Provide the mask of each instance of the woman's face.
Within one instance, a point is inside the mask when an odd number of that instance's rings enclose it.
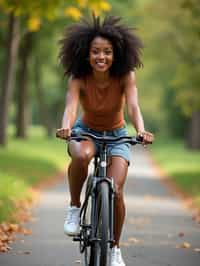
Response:
[[[90,64],[94,71],[99,72],[107,72],[111,66],[113,62],[113,58],[114,56],[113,51],[113,47],[110,41],[102,37],[98,36],[99,37],[95,37],[91,43],[89,54],[89,60]]]

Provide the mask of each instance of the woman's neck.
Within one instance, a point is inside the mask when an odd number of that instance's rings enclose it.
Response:
[[[93,71],[92,73],[92,77],[98,82],[100,83],[101,82],[106,82],[110,80],[110,76],[111,77],[109,72],[101,73]]]

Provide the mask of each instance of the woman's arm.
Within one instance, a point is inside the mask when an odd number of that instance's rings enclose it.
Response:
[[[138,96],[134,72],[130,72],[125,78],[124,80],[125,94],[128,111],[128,115],[131,121],[137,132],[137,133],[145,131],[144,127],[144,123],[142,115],[140,109],[138,101]]]
[[[124,81],[125,94],[128,111],[128,115],[131,121],[137,132],[137,134],[143,136],[144,140],[144,143],[151,143],[153,140],[153,134],[152,134],[149,132],[145,131],[144,123],[142,115],[140,109],[138,99],[138,94],[136,84],[135,72],[131,72],[125,76]]]
[[[77,116],[77,112],[79,101],[79,96],[80,92],[81,82],[79,79],[76,79],[70,78],[68,84],[68,89],[66,97],[66,101],[65,108],[62,121],[62,126],[61,128],[57,130],[57,136],[62,137],[60,138],[65,138],[69,137],[71,133],[71,129],[73,126],[75,122]]]

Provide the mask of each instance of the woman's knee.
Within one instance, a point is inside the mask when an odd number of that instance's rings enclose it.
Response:
[[[73,151],[71,153],[72,161],[77,163],[78,166],[87,166],[92,158],[93,158],[94,154],[94,152],[90,147],[87,147],[83,148],[71,150]]]
[[[94,155],[95,154],[95,150],[92,144],[90,143],[87,144],[89,145],[79,144],[73,144],[69,146],[70,154],[73,162],[77,162],[80,165],[88,165],[90,161]]]
[[[75,161],[80,165],[85,164],[83,165],[87,164],[85,165],[89,164],[89,163],[91,159],[91,158],[90,154],[85,151],[80,152],[82,153],[76,153],[72,156],[72,160]]]

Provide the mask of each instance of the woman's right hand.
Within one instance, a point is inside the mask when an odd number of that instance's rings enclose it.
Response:
[[[71,129],[69,128],[59,128],[61,129],[57,129],[56,133],[56,137],[63,139],[68,139],[70,137],[71,133]]]

